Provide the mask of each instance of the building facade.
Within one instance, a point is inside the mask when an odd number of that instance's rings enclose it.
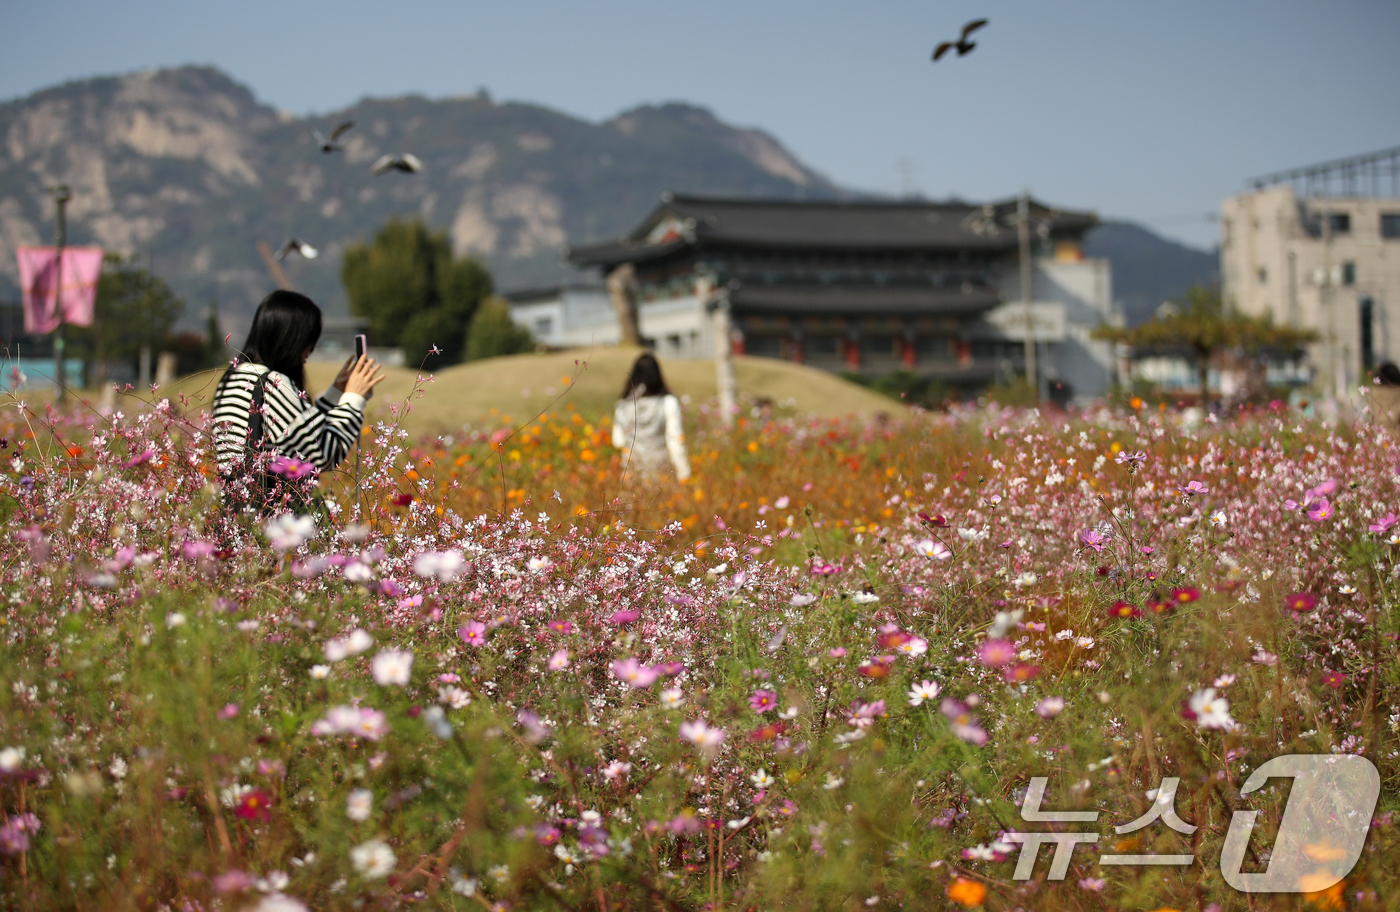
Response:
[[[834,372],[853,372],[872,378],[901,370],[967,390],[1006,380],[1023,371],[1026,312],[1020,293],[1017,203],[818,202],[666,196],[634,232],[613,242],[570,249],[569,261],[608,276],[625,267],[633,270],[639,333],[664,358],[713,357],[727,323],[727,343],[734,353],[792,360]],[[1026,209],[1033,256],[1032,324],[1044,376],[1085,398],[1101,394],[1113,379],[1112,347],[1088,338],[1094,326],[1118,320],[1108,263],[1082,256],[1081,237],[1098,220],[1090,213],[1061,211],[1032,201]],[[598,343],[618,340],[615,299],[604,318],[604,292],[594,288],[589,308],[573,307],[599,321],[594,329],[572,324],[556,336],[562,341],[586,336]],[[510,296],[517,323],[542,319],[546,309],[562,318],[570,304],[562,293],[557,300]]]
[[[1307,352],[1311,379],[1331,395],[1348,399],[1378,362],[1400,360],[1400,200],[1400,152],[1399,148],[1259,178],[1251,191],[1224,200],[1221,213],[1221,264],[1224,301],[1248,315],[1268,315],[1277,323],[1315,330],[1321,338]]]

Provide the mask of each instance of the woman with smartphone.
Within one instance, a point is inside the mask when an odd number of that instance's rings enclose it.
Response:
[[[262,512],[305,505],[305,485],[296,486],[309,472],[303,463],[323,472],[340,464],[360,434],[366,400],[385,375],[375,360],[362,353],[346,362],[330,389],[313,401],[306,392],[305,363],[321,337],[321,310],[308,297],[285,289],[270,293],[259,305],[241,355],[219,382],[213,402],[213,431],[226,500],[237,506]]]

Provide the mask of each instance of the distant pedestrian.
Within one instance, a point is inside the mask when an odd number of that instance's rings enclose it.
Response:
[[[685,445],[680,402],[666,387],[657,358],[650,354],[643,354],[635,361],[615,409],[612,436],[613,445],[624,452],[628,469],[638,474],[659,475],[666,473],[668,461],[680,481],[688,479],[691,473],[689,460]]]
[[[1400,368],[1395,363],[1387,361],[1379,365],[1369,394],[1370,404],[1373,420],[1382,425],[1394,429],[1400,427]]]

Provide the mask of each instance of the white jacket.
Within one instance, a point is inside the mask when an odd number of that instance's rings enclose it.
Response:
[[[612,436],[613,445],[627,455],[627,470],[636,474],[665,474],[668,460],[674,468],[678,479],[685,480],[692,474],[685,446],[680,403],[674,395],[659,396],[635,396],[619,400],[615,408]]]

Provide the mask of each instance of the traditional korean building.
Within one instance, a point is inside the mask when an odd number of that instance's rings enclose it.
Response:
[[[665,358],[711,357],[717,349],[716,311],[726,311],[730,345],[735,353],[787,359],[835,372],[856,372],[872,378],[902,369],[961,388],[981,387],[1023,372],[1025,315],[1019,280],[1017,203],[839,202],[709,198],[664,194],[659,206],[628,236],[606,243],[575,247],[566,252],[571,263],[600,270],[616,299],[631,290],[641,334]],[[1099,322],[1116,320],[1108,263],[1082,256],[1081,238],[1098,220],[1092,213],[1057,210],[1032,200],[1028,208],[1033,244],[1034,282],[1032,315],[1043,374],[1081,396],[1095,396],[1107,387],[1114,367],[1111,348],[1088,337]],[[611,334],[598,326],[590,337],[601,343],[618,340],[615,318]],[[559,332],[577,338],[586,328],[560,325]],[[546,307],[538,295],[519,306]]]

